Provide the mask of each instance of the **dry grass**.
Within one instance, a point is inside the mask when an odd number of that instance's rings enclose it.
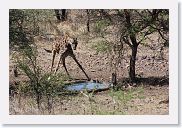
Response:
[[[169,113],[168,108],[168,104],[162,103],[161,105],[160,102],[165,100],[168,96],[168,87],[164,86],[162,87],[149,88],[147,87],[138,87],[123,91],[112,91],[110,90],[105,92],[101,92],[96,94],[91,94],[93,93],[85,94],[89,96],[88,97],[81,94],[76,95],[72,96],[58,96],[54,98],[53,107],[51,113],[48,112],[46,101],[41,102],[41,108],[37,110],[37,106],[35,100],[35,99],[29,96],[26,97],[24,96],[19,97],[18,95],[14,97],[10,97],[10,114],[13,115],[45,115],[49,114],[62,115],[134,115],[152,115],[167,114]],[[161,90],[161,91],[159,95],[159,90]]]

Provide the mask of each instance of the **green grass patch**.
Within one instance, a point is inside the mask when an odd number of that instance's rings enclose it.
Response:
[[[95,24],[94,28],[95,32],[100,33],[104,31],[106,27],[110,25],[110,21],[108,20],[104,20],[106,19],[102,20],[99,20],[95,22]]]
[[[131,89],[130,89],[126,91],[125,89],[124,91],[122,90],[117,91],[111,90],[109,94],[109,95],[115,99],[116,100],[120,102],[126,103],[131,100],[134,99],[138,98],[141,99],[145,99],[145,95],[144,97],[143,93],[144,95],[144,91],[143,87],[139,87]]]
[[[92,49],[96,50],[97,53],[105,53],[111,51],[111,46],[107,43],[105,41],[102,41],[94,43],[91,47]]]

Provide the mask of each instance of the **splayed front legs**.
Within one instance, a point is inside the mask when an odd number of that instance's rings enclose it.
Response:
[[[60,58],[57,65],[56,69],[54,73],[56,73],[59,68],[59,65],[62,60],[63,66],[64,67],[66,72],[69,77],[71,76],[69,74],[66,67],[65,60],[68,55],[65,51],[60,57]],[[69,54],[69,56],[71,56],[78,66],[82,71],[84,73],[88,80],[90,80],[90,79],[86,73],[81,65],[76,58],[74,54]]]
[[[68,76],[70,77],[70,76],[66,67],[65,60],[68,55],[67,55],[65,51],[60,57],[58,62],[57,65],[56,69],[54,73],[55,74],[59,68],[60,62],[62,62],[64,68]]]
[[[70,55],[74,60],[77,64],[79,68],[80,68],[87,78],[89,81],[90,79],[86,73],[81,65],[76,58],[74,54],[73,54],[71,55]]]

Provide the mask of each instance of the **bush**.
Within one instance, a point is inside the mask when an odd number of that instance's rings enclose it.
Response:
[[[109,20],[98,20],[100,21],[96,21],[94,28],[95,32],[100,33],[102,34],[105,30],[106,27],[109,26],[110,22]]]
[[[16,48],[13,46],[18,46],[18,48],[21,48],[25,46],[30,44],[33,43],[33,37],[37,36],[43,33],[47,32],[47,30],[45,30],[46,24],[48,20],[53,19],[54,19],[54,11],[50,9],[49,10],[37,9],[36,10],[32,9],[10,9],[9,12],[9,36],[10,48]],[[44,28],[44,30],[41,31],[41,28]]]
[[[101,52],[102,53],[106,53],[110,51],[111,51],[111,46],[107,43],[103,41],[99,41],[101,42],[98,42],[92,45],[91,47],[95,50],[96,50],[97,53]]]
[[[38,109],[40,109],[41,104],[43,97],[46,98],[47,102],[48,109],[49,113],[51,113],[53,101],[55,97],[64,91],[64,86],[65,86],[64,82],[67,78],[62,74],[61,73],[56,75],[53,74],[48,72],[44,73],[42,69],[39,65],[37,59],[37,51],[36,47],[32,47],[30,46],[23,49],[21,49],[22,58],[18,57],[16,57],[20,59],[17,59],[17,64],[20,69],[29,79],[28,86],[26,84],[26,86],[22,84],[20,87],[18,91],[20,95],[28,93],[34,96],[35,96],[36,101]]]

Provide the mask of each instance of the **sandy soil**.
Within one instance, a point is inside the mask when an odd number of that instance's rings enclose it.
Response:
[[[131,98],[118,100],[117,93],[111,92],[110,90],[94,94],[89,98],[81,94],[75,96],[63,97],[56,97],[51,114],[115,114],[144,115],[158,115],[169,114],[169,103],[168,98],[169,94],[168,73],[168,49],[164,49],[164,59],[159,59],[158,54],[158,48],[157,44],[153,43],[153,47],[156,52],[147,47],[139,46],[136,64],[136,72],[141,78],[135,87],[130,88],[130,86],[125,89],[122,93],[127,97],[133,97]],[[98,53],[91,48],[91,44],[83,42],[85,37],[79,39],[78,49],[75,52],[76,57],[87,73],[92,79],[97,79],[105,82],[110,81],[111,74],[111,70],[109,62],[110,60],[106,54]],[[10,97],[10,114],[49,114],[47,110],[42,105],[42,112],[36,109],[35,101],[29,97],[21,97],[15,96],[14,98]],[[39,55],[39,62],[43,69],[46,71],[50,70],[52,55],[47,53],[42,49],[45,47],[51,50],[51,45],[49,42],[42,40],[37,43]],[[78,78],[82,79],[86,78],[72,59],[68,56],[66,63],[68,70],[73,78]],[[130,51],[128,51],[122,63],[119,67],[118,74],[118,80],[128,77],[128,73],[129,57]],[[10,56],[10,85],[14,84],[16,81],[20,81],[25,80],[26,82],[26,78],[23,74],[16,78],[12,77],[12,71],[13,64]],[[63,67],[61,65],[59,72],[65,72]],[[55,62],[55,66],[57,64],[58,56]],[[136,90],[131,92],[128,90]]]
[[[125,99],[123,96],[122,99],[117,99],[119,98],[116,94],[116,92],[112,93],[111,91],[106,91],[97,93],[87,97],[85,95],[79,94],[75,96],[62,97],[58,97],[54,99],[53,107],[50,113],[48,111],[46,108],[46,104],[42,104],[40,110],[38,110],[35,102],[36,101],[29,97],[11,97],[10,100],[10,114],[15,114],[19,115],[23,114],[28,115],[44,114],[53,114],[74,115],[79,114],[84,115],[88,114],[90,115],[95,114],[93,115],[100,114],[105,115],[109,114],[126,115],[164,115],[169,114],[168,88],[167,86],[162,86],[164,87],[143,87],[141,90],[141,87],[134,88],[135,91],[131,91],[127,90],[124,91]]]

